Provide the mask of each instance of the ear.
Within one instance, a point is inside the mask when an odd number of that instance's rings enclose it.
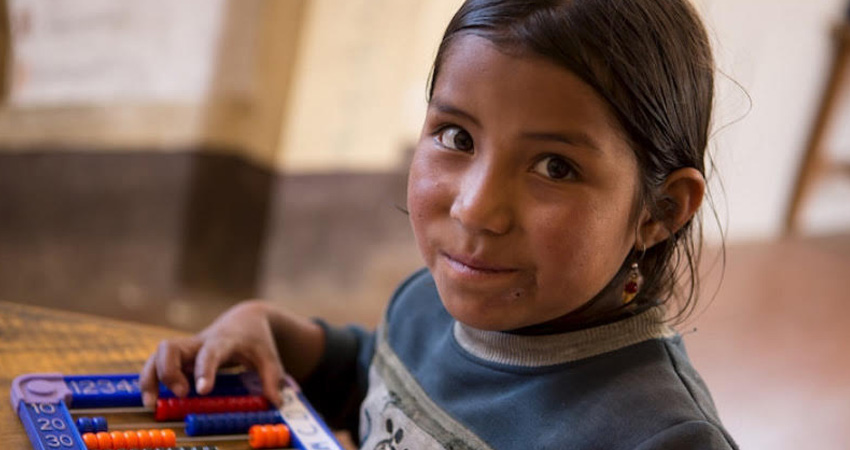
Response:
[[[668,176],[661,189],[660,202],[661,217],[652,217],[648,210],[644,211],[638,231],[636,246],[638,248],[647,249],[665,240],[677,231],[691,219],[700,207],[705,193],[705,179],[699,171],[693,168],[683,168],[675,171]]]

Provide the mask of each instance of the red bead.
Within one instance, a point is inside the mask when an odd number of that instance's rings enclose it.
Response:
[[[159,421],[176,420],[183,420],[188,413],[212,413],[235,412],[264,411],[270,407],[267,401],[263,396],[230,396],[228,397],[203,397],[158,399],[155,414],[155,420]]]
[[[625,292],[631,294],[636,294],[638,290],[638,286],[637,282],[631,281],[625,285]]]

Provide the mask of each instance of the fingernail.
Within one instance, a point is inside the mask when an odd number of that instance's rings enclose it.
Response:
[[[205,377],[199,377],[196,381],[196,389],[197,393],[202,394],[206,394],[209,388],[209,382],[207,378]]]
[[[148,408],[152,408],[155,406],[156,398],[153,394],[148,392],[143,392],[142,397],[143,405]]]
[[[176,386],[175,386],[171,389],[175,396],[180,397],[185,397],[188,393],[188,388],[181,384]]]

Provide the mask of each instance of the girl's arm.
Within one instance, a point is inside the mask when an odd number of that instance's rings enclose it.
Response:
[[[262,381],[264,394],[274,405],[281,405],[280,388],[283,382],[284,370],[298,381],[303,381],[315,370],[322,356],[325,346],[325,332],[323,328],[311,320],[277,309],[261,301],[247,301],[232,307],[196,336],[162,341],[148,360],[140,374],[140,384],[145,405],[152,408],[157,396],[159,380],[178,396],[185,396],[189,390],[188,374],[194,375],[196,391],[201,395],[212,391],[216,371],[224,365],[239,364],[258,372]]]

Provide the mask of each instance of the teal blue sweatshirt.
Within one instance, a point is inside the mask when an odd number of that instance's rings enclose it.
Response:
[[[320,322],[328,334],[325,352],[316,372],[301,387],[332,427],[348,429],[358,436],[362,449],[567,449],[633,450],[666,449],[738,449],[721,424],[707,388],[688,360],[681,337],[661,321],[664,312],[658,307],[606,325],[560,334],[530,336],[475,330],[457,322],[444,310],[430,272],[422,269],[399,286],[376,333],[357,327],[334,328]]]

